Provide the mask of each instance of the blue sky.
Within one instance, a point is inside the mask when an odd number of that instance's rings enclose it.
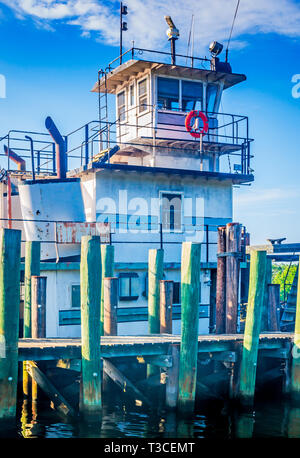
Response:
[[[223,103],[224,112],[248,115],[250,120],[250,136],[256,139],[251,149],[255,156],[253,163],[256,181],[252,186],[235,189],[234,219],[246,225],[252,236],[252,243],[264,243],[266,238],[286,236],[290,242],[300,241],[299,229],[300,223],[299,212],[300,190],[299,181],[300,169],[299,164],[300,98],[292,98],[292,76],[300,73],[300,2],[291,0],[242,0],[233,35],[230,59],[234,72],[247,74],[247,81],[225,92]],[[90,120],[97,119],[97,96],[89,91],[97,79],[97,71],[118,54],[118,3],[113,1],[79,0],[60,1],[50,0],[0,1],[1,43],[0,72],[6,79],[6,98],[0,98],[0,136],[12,128],[18,129],[43,131],[46,116],[51,115],[64,134]],[[228,7],[224,8],[224,0],[211,0],[209,8],[203,0],[192,0],[188,3],[177,0],[161,2],[157,0],[128,0],[128,32],[124,33],[125,47],[130,47],[132,38],[137,46],[169,49],[165,34],[166,27],[163,16],[170,13],[181,32],[178,49],[185,52],[191,16],[195,14],[195,55],[205,56],[210,41],[214,39],[226,43],[236,3],[236,0],[225,0]]]

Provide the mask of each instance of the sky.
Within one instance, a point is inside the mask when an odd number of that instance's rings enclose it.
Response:
[[[240,0],[240,6],[232,36],[229,58],[234,72],[247,74],[247,81],[226,91],[223,96],[222,111],[249,116],[250,135],[254,140],[252,147],[255,181],[253,185],[234,188],[234,220],[243,223],[251,234],[251,243],[265,243],[267,238],[286,237],[288,242],[300,242],[300,219],[299,215],[300,189],[299,181],[300,127],[300,7],[300,0]],[[67,133],[98,116],[97,96],[90,91],[97,78],[97,71],[119,54],[119,2],[106,0],[0,0],[0,31],[1,39],[0,68],[0,137],[10,129],[45,131],[44,123],[46,116],[51,115],[63,133]],[[127,30],[124,34],[124,49],[131,47],[134,39],[135,46],[169,51],[169,45],[166,38],[165,15],[171,15],[180,32],[177,48],[178,52],[186,52],[192,13],[195,19],[194,55],[207,56],[209,43],[216,40],[226,45],[236,5],[236,0],[189,0],[189,2],[177,0],[128,0]]]

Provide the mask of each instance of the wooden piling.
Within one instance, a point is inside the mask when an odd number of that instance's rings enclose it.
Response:
[[[31,330],[32,338],[46,338],[46,293],[47,277],[43,276],[32,276],[31,279]],[[36,382],[32,379],[32,402],[37,402],[38,394],[38,387]]]
[[[118,296],[118,278],[114,277],[104,278],[103,284],[104,294],[104,335],[107,336],[111,335],[113,336],[117,335],[117,318]]]
[[[179,360],[180,354],[178,346],[174,345],[170,345],[169,349],[169,353],[172,357],[172,367],[167,369],[166,388],[166,407],[169,409],[173,409],[177,407],[178,393],[179,369]]]
[[[149,333],[160,334],[160,282],[163,278],[163,261],[164,251],[161,249],[149,249],[148,266],[148,313]]]
[[[173,281],[167,280],[161,280],[160,283],[160,333],[172,334],[172,317],[173,295],[173,285],[174,285]]]
[[[268,285],[272,283],[272,260],[271,258],[267,258],[266,270],[266,274],[264,288],[264,300],[262,314],[261,331],[268,331],[269,329],[269,296]]]
[[[292,363],[291,386],[291,395],[293,399],[299,403],[300,401],[300,274],[298,277],[297,293],[296,312],[296,316],[294,338],[294,345],[292,351]],[[300,256],[299,258],[299,264],[300,262]]]
[[[180,354],[179,377],[179,386],[178,407],[181,412],[193,412],[195,401],[197,370],[198,338],[199,314],[200,280],[200,261],[201,245],[197,243],[187,242],[182,243],[181,270],[181,343]]]
[[[217,265],[217,276],[216,299],[216,334],[221,334],[225,333],[226,317],[226,257],[221,255],[226,252],[226,228],[227,227],[223,226],[218,228],[218,252]]]
[[[81,337],[82,367],[82,387],[81,410],[84,415],[96,415],[100,413],[102,404],[101,397],[101,366],[100,343],[100,311],[101,289],[101,261],[100,236],[83,236],[81,240],[81,256],[80,273],[81,295]]]
[[[102,269],[101,292],[101,301],[100,324],[100,336],[104,335],[104,287],[103,282],[104,284],[104,278],[113,277],[114,275],[114,246],[106,244],[101,244],[101,259]]]
[[[242,404],[248,405],[252,405],[254,396],[259,339],[262,312],[264,297],[264,285],[266,273],[266,266],[267,260],[266,255],[266,251],[252,251],[250,257],[250,276],[249,293],[243,345],[243,349],[241,365],[239,392],[239,397]]]
[[[32,298],[31,287],[31,282],[32,276],[40,276],[40,242],[36,241],[27,241],[25,244],[25,266],[24,281],[25,285],[24,298],[24,328],[23,337],[26,338],[31,337],[31,302]]]
[[[25,261],[24,284],[24,313],[23,336],[24,338],[28,338],[32,337],[31,330],[31,276],[40,276],[40,256],[41,246],[39,241],[25,241]],[[29,397],[30,387],[30,379],[26,367],[26,361],[23,364],[23,392],[25,397]]]
[[[164,249],[150,249],[148,256],[148,318],[149,334],[160,334],[160,282],[163,278],[163,267]],[[160,372],[159,368],[152,365],[147,365],[147,378]]]
[[[280,331],[279,315],[280,305],[280,285],[278,284],[268,284],[268,331],[274,331],[276,332]]]
[[[47,277],[43,276],[32,276],[31,281],[31,298],[32,296],[31,305],[31,312],[32,334],[32,338],[46,338],[46,293]]]
[[[226,226],[226,252],[228,253],[226,259],[226,325],[225,329],[227,334],[233,334],[237,332],[237,320],[239,284],[239,262],[240,244],[241,226],[237,223],[228,223]]]
[[[20,262],[21,230],[1,229],[0,232],[0,343],[1,347],[0,370],[0,419],[5,419],[14,418],[16,414],[18,371],[18,350],[19,328],[20,285]]]

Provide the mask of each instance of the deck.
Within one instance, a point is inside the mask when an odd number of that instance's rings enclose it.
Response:
[[[181,335],[162,334],[158,335],[153,334],[144,336],[109,336],[101,337],[101,356],[106,358],[125,357],[166,355],[170,345],[180,345]],[[76,359],[81,358],[81,340],[60,338],[32,339],[19,339],[19,361],[30,360],[39,361],[43,360]],[[234,351],[236,343],[242,343],[243,339],[243,334],[224,334],[220,335],[212,334],[198,336],[198,353],[212,353],[226,351]],[[292,342],[294,337],[294,333],[271,333],[261,333],[260,338],[259,350],[277,350],[285,347],[286,343]]]

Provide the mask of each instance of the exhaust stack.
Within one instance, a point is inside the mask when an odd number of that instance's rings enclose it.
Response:
[[[4,146],[4,151],[6,156],[10,155],[9,156],[10,159],[17,164],[18,171],[26,171],[26,164],[24,159],[22,158],[11,149],[9,149],[5,144]]]
[[[55,146],[56,154],[56,158],[57,178],[62,179],[66,178],[67,164],[66,149],[65,142],[54,122],[50,116],[48,116],[45,121],[45,125],[55,143],[56,147]]]

